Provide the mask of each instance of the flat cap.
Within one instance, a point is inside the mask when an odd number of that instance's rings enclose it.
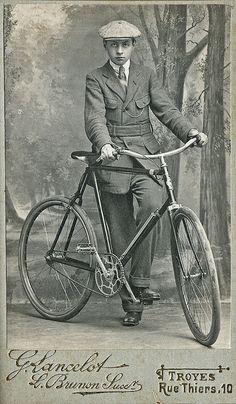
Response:
[[[137,27],[132,24],[127,22],[128,21],[120,20],[116,20],[118,21],[113,21],[104,26],[101,27],[98,32],[100,36],[104,39],[109,39],[128,38],[136,38],[142,35],[141,34],[141,33]]]

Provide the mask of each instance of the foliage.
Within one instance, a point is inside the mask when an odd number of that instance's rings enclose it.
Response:
[[[5,28],[6,130],[7,177],[20,202],[24,203],[30,199],[32,203],[43,196],[54,193],[70,193],[75,186],[74,182],[80,173],[81,167],[70,161],[70,154],[73,149],[91,148],[83,130],[84,85],[86,73],[104,62],[104,50],[97,34],[98,27],[112,19],[120,18],[128,20],[136,25],[145,33],[140,16],[139,5],[95,5],[26,4],[28,5],[5,6]],[[168,6],[160,5],[143,5],[144,17],[161,64],[168,64],[168,71],[173,73],[177,63],[171,56],[174,49],[169,41],[166,48],[160,46],[163,39],[160,34],[164,32],[175,22],[168,19]],[[198,123],[202,113],[202,105],[203,97],[196,103],[203,80],[205,62],[203,54],[192,66],[185,79],[185,101],[183,107],[184,114]],[[204,6],[189,5],[186,30],[186,54],[192,51],[207,32],[203,31],[207,28]],[[143,35],[138,44],[134,57],[136,61],[154,67],[155,64],[147,36]],[[162,149],[171,148],[174,143],[174,136],[152,116],[154,131]],[[155,14],[158,9],[162,23],[161,29]],[[229,117],[225,122],[225,128],[229,128]],[[179,16],[180,27],[184,27]],[[184,33],[181,31],[179,41]],[[226,78],[225,84],[229,84]]]
[[[12,13],[12,9],[13,9],[11,5],[5,5],[4,10],[4,49],[6,48],[8,40],[12,31],[17,23],[17,20],[13,18]]]
[[[6,51],[6,125],[7,177],[12,182],[21,202],[25,202],[30,199],[32,203],[41,198],[53,193],[69,193],[72,185],[68,175],[76,176],[75,166],[73,169],[69,158],[73,145],[77,143],[76,132],[73,128],[69,118],[73,103],[64,73],[65,69],[61,46],[61,41],[64,34],[63,19],[51,27],[47,20],[43,21],[39,24],[34,21],[33,16],[26,22],[23,18],[20,25],[15,27],[8,39]]]

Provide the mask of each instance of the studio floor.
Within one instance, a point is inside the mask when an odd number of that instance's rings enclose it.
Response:
[[[187,324],[180,304],[166,303],[156,303],[151,306],[146,306],[140,324],[135,327],[125,327],[121,325],[123,313],[118,296],[108,300],[92,296],[87,304],[79,314],[67,322],[58,322],[46,320],[39,315],[30,304],[12,304],[8,306],[7,317],[7,345],[9,349],[15,348],[24,349],[56,349],[60,350],[93,349],[205,349],[210,349],[199,344],[192,335]],[[222,303],[221,330],[213,349],[225,349],[230,348],[230,303]]]

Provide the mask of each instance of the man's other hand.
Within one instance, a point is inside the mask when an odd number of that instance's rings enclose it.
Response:
[[[105,160],[112,161],[116,160],[117,158],[117,152],[113,147],[111,144],[105,144],[101,149],[101,154],[100,156],[103,161]]]
[[[190,139],[194,137],[196,137],[196,146],[201,147],[207,144],[208,140],[208,136],[204,133],[203,132],[199,132],[195,129],[191,129],[189,133],[188,134],[188,139]]]

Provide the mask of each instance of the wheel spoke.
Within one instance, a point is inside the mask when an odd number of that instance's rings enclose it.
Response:
[[[190,282],[191,287],[193,292],[194,292],[194,296],[196,297],[198,304],[199,302],[199,307],[201,308],[203,313],[204,313],[206,318],[207,318],[210,323],[211,319],[210,316],[209,318],[206,311],[204,307],[204,302],[207,303],[208,303],[201,291],[199,287],[195,284],[192,282]],[[196,288],[199,293],[199,295],[195,292]],[[203,301],[200,299],[201,297],[203,300]]]
[[[188,208],[180,208],[174,216],[174,225],[176,236],[172,238],[172,254],[176,280],[183,308],[189,325],[193,333],[200,342],[207,345],[214,342],[219,332],[219,294],[216,271],[213,261],[212,252],[209,258],[209,246],[207,251],[204,246],[209,243],[199,220]],[[211,279],[215,276],[215,280]],[[213,300],[213,293],[215,297]]]
[[[55,201],[43,202],[41,207],[29,214],[32,216],[31,220],[23,231],[22,251],[21,255],[22,257],[19,262],[23,280],[27,294],[31,302],[39,312],[48,318],[57,319],[66,319],[71,317],[82,308],[87,301],[94,283],[94,272],[83,270],[84,264],[93,265],[94,260],[92,255],[78,253],[76,249],[80,243],[91,245],[95,245],[95,237],[91,229],[87,228],[86,220],[89,220],[75,213],[73,209],[68,212],[67,204],[57,200]],[[70,258],[76,259],[78,263],[81,262],[82,268],[68,265],[70,264],[65,265],[61,262],[53,260],[53,254]],[[81,208],[76,208],[83,214]],[[60,233],[57,232],[60,227]]]

